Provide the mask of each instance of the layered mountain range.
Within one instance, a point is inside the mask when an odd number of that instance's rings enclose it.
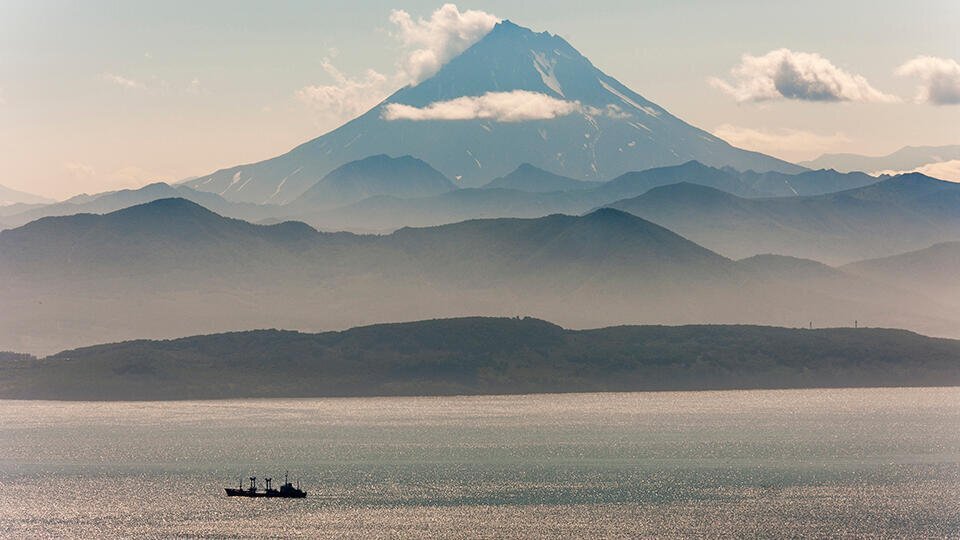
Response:
[[[0,349],[47,352],[80,345],[142,337],[159,338],[249,328],[276,327],[314,331],[376,322],[470,315],[528,315],[552,319],[574,328],[627,323],[754,323],[788,325],[847,325],[858,319],[865,324],[911,328],[938,335],[954,335],[960,319],[955,305],[852,271],[782,256],[765,256],[735,262],[651,222],[619,210],[601,209],[582,216],[553,215],[531,219],[484,219],[426,228],[405,228],[384,236],[318,232],[304,223],[288,222],[266,226],[223,217],[185,199],[165,199],[103,215],[84,214],[40,219],[25,226],[0,232],[0,304]]]
[[[960,238],[960,184],[938,180],[916,173],[887,178],[875,184],[830,194],[802,197],[747,199],[700,184],[680,183],[653,189],[637,197],[619,201],[610,205],[661,224],[706,246],[732,257],[744,257],[760,253],[776,253],[812,258],[833,264],[848,263],[859,259],[885,256]]]
[[[867,325],[905,328],[939,336],[960,337],[960,294],[953,272],[960,257],[960,186],[917,173],[875,176],[855,171],[811,170],[735,147],[686,123],[606,75],[558,36],[534,32],[505,21],[426,81],[401,89],[365,114],[277,158],[223,170],[176,185],[157,183],[138,189],[79,196],[57,204],[16,204],[0,210],[0,348],[46,354],[71,347],[138,338],[162,339],[269,327],[316,332],[373,323],[465,316],[534,316],[577,329],[626,324],[756,324],[798,327]],[[518,111],[497,109],[515,98],[552,106],[549,117],[517,117]],[[227,335],[209,339],[245,341],[275,334]],[[462,104],[487,104],[465,114]]]
[[[626,173],[606,182],[580,181],[523,163],[510,173],[479,188],[461,189],[429,164],[411,156],[374,155],[345,164],[333,170],[299,197],[286,205],[243,203],[230,201],[216,194],[197,190],[183,185],[152,184],[136,190],[125,190],[78,196],[61,203],[39,206],[0,208],[0,226],[19,226],[41,217],[85,213],[103,213],[164,198],[178,197],[188,199],[226,216],[258,222],[276,222],[288,219],[297,219],[327,230],[390,231],[405,226],[435,225],[475,218],[496,217],[540,217],[553,213],[579,214],[622,199],[640,195],[652,188],[682,182],[688,182],[716,188],[744,197],[767,197],[821,194],[869,185],[878,179],[862,173],[840,173],[831,170],[809,171],[796,174],[741,172],[729,167],[718,169],[693,161],[678,165]]]
[[[430,197],[405,198],[388,195],[373,196],[342,208],[313,210],[297,201],[285,207],[292,209],[287,215],[325,229],[338,230],[391,230],[404,226],[427,226],[478,218],[503,217],[538,217],[554,213],[579,214],[624,199],[641,195],[653,188],[684,182],[710,187],[749,198],[813,195],[865,186],[876,182],[877,178],[861,173],[839,173],[831,170],[811,171],[796,174],[740,172],[728,167],[717,169],[692,160],[684,164],[626,173],[606,182],[585,182],[553,174],[528,164],[522,165],[508,175],[479,188],[457,190]]]

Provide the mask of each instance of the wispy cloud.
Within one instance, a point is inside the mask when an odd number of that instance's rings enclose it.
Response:
[[[517,90],[509,92],[491,92],[478,96],[467,96],[445,101],[434,102],[422,108],[396,103],[386,104],[381,116],[388,121],[405,120],[417,121],[434,120],[467,120],[482,119],[500,122],[516,122],[552,119],[584,110],[579,102],[562,100],[540,93]]]
[[[111,73],[104,73],[102,76],[104,80],[126,88],[135,89],[146,88],[145,84],[139,81],[119,75]]]
[[[929,163],[910,170],[886,170],[874,172],[870,174],[878,175],[885,174],[894,175],[913,172],[918,172],[938,179],[956,182],[960,182],[960,160],[950,160],[941,162]]]
[[[295,94],[298,100],[307,105],[324,119],[337,120],[352,118],[366,111],[380,101],[392,89],[388,77],[373,70],[367,70],[361,78],[350,78],[336,68],[327,58],[321,62],[322,69],[334,80],[334,84],[324,85],[312,85],[301,88]]]
[[[898,67],[895,73],[900,76],[917,77],[921,81],[916,98],[917,102],[944,105],[960,104],[960,63],[952,59],[927,56],[919,56]]]
[[[203,85],[198,77],[194,77],[186,86],[185,91],[188,94],[202,94],[207,92]]]
[[[95,169],[91,166],[86,164],[73,162],[64,163],[64,169],[69,175],[75,179],[86,179],[96,175]]]
[[[96,168],[90,164],[79,162],[68,162],[63,164],[63,169],[71,181],[72,191],[88,191],[97,192],[105,190],[132,188],[140,187],[152,181],[167,181],[175,175],[154,172],[135,165],[127,165],[117,168]]]
[[[615,119],[622,120],[632,118],[632,114],[624,110],[616,104],[607,104],[604,108],[588,107],[583,107],[583,112],[591,116],[604,116]]]
[[[157,175],[137,166],[128,165],[113,171],[109,176],[114,182],[121,185],[138,186],[142,185],[153,178],[156,178]]]
[[[331,84],[305,86],[295,92],[296,98],[310,107],[320,119],[339,121],[357,116],[376,104],[397,88],[419,82],[433,75],[448,61],[478,41],[490,31],[500,19],[492,14],[477,10],[460,11],[455,4],[444,4],[427,18],[414,18],[404,10],[392,10],[389,19],[394,27],[390,33],[400,44],[401,55],[392,74],[385,74],[369,69],[359,76],[349,76],[334,66],[330,58],[336,56],[335,50],[320,64],[324,71],[333,80]]]
[[[198,77],[194,77],[188,82],[170,82],[153,75],[143,79],[137,79],[109,72],[101,74],[102,79],[107,82],[127,89],[143,91],[154,96],[189,95],[210,94],[209,90],[204,87]]]
[[[716,77],[708,79],[710,84],[730,95],[740,102],[754,102],[784,99],[825,102],[858,102],[889,103],[898,101],[897,97],[882,92],[873,87],[863,76],[851,73],[839,68],[827,59],[815,53],[798,52],[784,48],[771,51],[762,56],[743,55],[740,64],[731,69],[732,83]]]
[[[774,155],[782,156],[787,159],[797,159],[813,157],[825,152],[835,152],[838,145],[851,142],[851,139],[842,133],[824,134],[801,130],[785,128],[777,129],[756,129],[728,124],[724,124],[712,129],[712,134],[738,147]]]

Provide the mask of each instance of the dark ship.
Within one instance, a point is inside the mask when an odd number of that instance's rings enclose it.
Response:
[[[242,478],[238,488],[224,488],[228,497],[266,497],[289,498],[305,498],[307,493],[300,489],[299,480],[295,488],[289,481],[287,473],[285,476],[285,483],[278,489],[271,488],[272,478],[265,478],[265,491],[258,490],[256,477],[249,477],[250,485],[245,490]]]

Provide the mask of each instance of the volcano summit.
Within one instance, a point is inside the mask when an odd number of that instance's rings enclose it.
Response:
[[[186,185],[195,189],[214,192],[234,201],[283,204],[292,201],[331,171],[348,162],[379,154],[394,156],[409,155],[425,161],[462,187],[476,187],[505,175],[525,163],[578,180],[607,180],[625,172],[679,164],[692,160],[713,166],[731,166],[740,170],[800,172],[803,168],[766,155],[739,149],[702,130],[691,126],[601,71],[561,37],[544,32],[538,33],[505,20],[479,41],[446,64],[438,73],[414,86],[404,87],[364,114],[326,134],[305,143],[287,153],[264,161],[225,169],[189,181]]]

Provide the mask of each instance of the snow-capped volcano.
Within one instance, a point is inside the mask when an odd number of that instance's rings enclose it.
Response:
[[[481,40],[455,58],[431,78],[398,91],[365,114],[324,135],[300,145],[286,154],[258,163],[224,169],[186,183],[196,189],[215,192],[235,201],[285,203],[294,199],[336,167],[374,154],[411,155],[428,163],[462,187],[478,186],[511,172],[524,162],[579,180],[607,180],[625,172],[695,160],[714,166],[730,166],[743,170],[799,172],[801,168],[769,156],[735,148],[711,134],[689,125],[602,72],[561,37],[544,32],[540,34],[504,20]]]

